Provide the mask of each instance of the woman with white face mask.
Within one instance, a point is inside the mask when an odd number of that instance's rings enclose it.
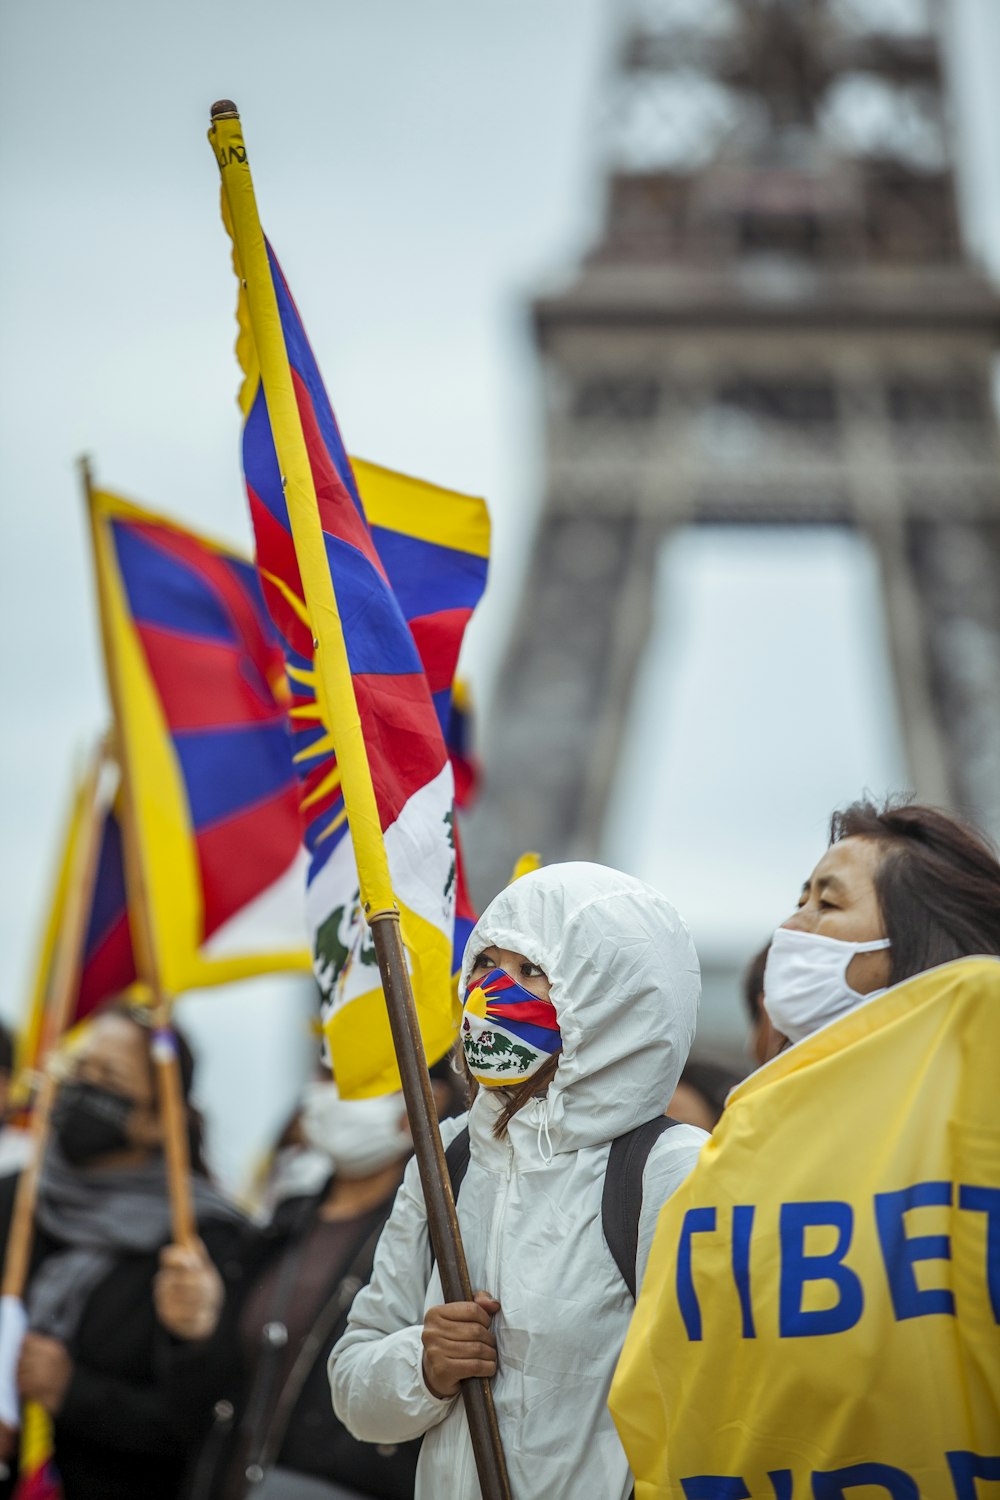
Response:
[[[416,1479],[417,1500],[477,1500],[480,1492],[459,1385],[464,1378],[490,1376],[513,1495],[551,1500],[625,1500],[633,1486],[628,1464],[607,1408],[608,1388],[632,1313],[660,1207],[693,1168],[707,1134],[690,1124],[662,1130],[663,1116],[691,1047],[700,992],[698,961],[686,925],[660,894],[627,875],[596,865],[572,862],[527,874],[494,899],[469,938],[460,983],[464,1006],[461,1034],[466,1062],[480,1087],[467,1120],[446,1123],[444,1141],[459,1143],[464,1126],[467,1168],[457,1196],[457,1212],[476,1300],[443,1305],[440,1277],[431,1259],[423,1197],[411,1163],[380,1244],[371,1281],[354,1302],[347,1332],[330,1356],[330,1377],[335,1413],[358,1438],[382,1444],[423,1437]],[[633,1232],[626,1256],[617,1242],[607,1203],[616,1201]],[[620,1165],[641,1136],[649,1153],[632,1176]],[[622,1185],[625,1177],[635,1184],[634,1201]]]
[[[290,1144],[282,1152],[268,1192],[271,1220],[265,1229],[248,1233],[233,1260],[229,1340],[232,1356],[226,1400],[216,1406],[216,1426],[201,1456],[187,1500],[239,1500],[250,1494],[265,1500],[321,1500],[325,1497],[377,1496],[384,1500],[410,1500],[418,1445],[389,1444],[378,1447],[356,1442],[331,1413],[325,1366],[331,1348],[344,1326],[353,1295],[370,1275],[376,1245],[412,1150],[402,1094],[352,1101],[341,1099],[336,1083],[327,1077],[306,1084]],[[431,1069],[440,1110],[462,1106],[448,1059]]]
[[[1000,863],[983,837],[975,830],[934,809],[917,805],[879,808],[869,801],[860,801],[833,816],[830,846],[803,886],[798,908],[775,932],[765,967],[764,1004],[773,1027],[794,1044],[892,986],[936,965],[974,954],[1000,954]]]

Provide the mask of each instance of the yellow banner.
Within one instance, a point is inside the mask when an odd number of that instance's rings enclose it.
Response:
[[[663,1208],[635,1316],[613,1384],[610,1405],[636,1478],[636,1500],[670,1496],[696,1500],[973,1500],[1000,1493],[1000,959],[983,958],[947,964],[887,992],[783,1054],[738,1087],[690,1179]]]

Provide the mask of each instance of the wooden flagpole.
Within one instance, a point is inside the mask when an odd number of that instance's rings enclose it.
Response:
[[[220,168],[239,269],[242,278],[297,559],[311,625],[320,700],[337,704],[337,720],[332,729],[359,879],[361,903],[372,933],[427,1211],[429,1231],[446,1301],[472,1301],[473,1293],[458,1224],[402,940],[400,924],[332,577],[329,570],[310,464],[299,415],[268,258],[236,105],[224,99],[212,106],[209,137]],[[511,1493],[490,1384],[487,1379],[466,1379],[461,1386],[483,1500],[510,1500]]]
[[[44,1012],[38,1059],[40,1081],[30,1116],[31,1156],[19,1177],[4,1260],[1,1295],[21,1299],[26,1285],[33,1242],[34,1217],[41,1166],[50,1131],[51,1113],[59,1081],[50,1065],[54,1052],[69,1025],[78,988],[100,850],[103,816],[107,809],[106,777],[107,752],[103,742],[95,752],[83,788],[83,814],[69,872],[64,912],[54,951],[49,1003]]]
[[[105,539],[100,535],[89,459],[82,457],[79,464],[92,540],[100,622],[108,685],[117,735],[117,754],[122,780],[122,832],[128,908],[139,979],[150,989],[154,1030],[152,1052],[162,1127],[174,1242],[188,1249],[195,1245],[197,1234],[191,1193],[189,1146],[176,1039],[171,1023],[171,1002],[163,990],[143,858],[138,834],[134,794],[127,747],[124,741],[121,689],[105,591]]]

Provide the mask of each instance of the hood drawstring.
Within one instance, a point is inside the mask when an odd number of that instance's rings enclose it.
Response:
[[[539,1155],[544,1164],[548,1165],[552,1161],[554,1153],[549,1130],[548,1099],[539,1100],[540,1114],[537,1132],[537,1147]],[[548,1149],[547,1156],[543,1148],[542,1139],[543,1135]]]

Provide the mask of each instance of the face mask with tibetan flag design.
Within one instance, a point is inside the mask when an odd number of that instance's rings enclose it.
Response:
[[[519,1085],[535,1074],[561,1047],[562,1041],[554,1005],[528,992],[502,969],[498,968],[471,982],[466,992],[461,1034],[467,1065],[479,1084],[488,1087],[509,1087]]]

